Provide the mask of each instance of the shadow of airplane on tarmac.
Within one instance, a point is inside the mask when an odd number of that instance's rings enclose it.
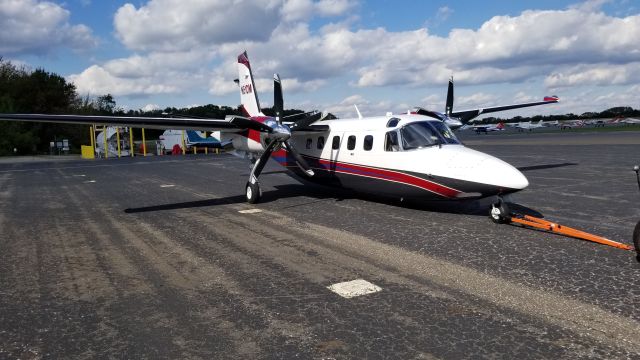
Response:
[[[261,203],[268,203],[287,198],[300,198],[300,202],[283,205],[278,209],[288,209],[302,206],[306,206],[321,202],[330,201],[338,202],[347,199],[356,199],[391,206],[413,209],[422,211],[458,214],[477,216],[487,216],[492,203],[496,202],[496,197],[483,199],[431,201],[404,200],[365,193],[361,193],[342,188],[337,188],[313,184],[288,184],[274,186],[276,190],[266,191],[262,193]],[[160,211],[166,211],[235,204],[244,204],[246,200],[244,194],[218,198],[163,204],[134,208],[128,208],[123,211],[130,214]],[[543,217],[539,212],[521,205],[510,203],[510,208],[517,213]]]

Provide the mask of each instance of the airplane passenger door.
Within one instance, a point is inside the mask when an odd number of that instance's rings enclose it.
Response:
[[[339,159],[342,146],[343,133],[331,132],[329,143],[331,147],[330,152],[330,172],[334,172],[336,167],[336,163]]]

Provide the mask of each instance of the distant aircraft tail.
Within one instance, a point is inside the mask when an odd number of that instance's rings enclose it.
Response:
[[[230,141],[222,142],[213,136],[205,138],[200,135],[197,131],[191,130],[187,130],[186,133],[188,142],[190,146],[202,147],[215,148],[223,148],[229,145]]]
[[[186,132],[189,143],[190,142],[196,143],[206,139],[201,136],[196,131],[192,130],[187,130]]]
[[[263,116],[261,111],[253,77],[248,57],[246,51],[238,56],[238,67],[239,73],[238,84],[240,88],[241,100],[241,105],[245,116]]]
[[[503,122],[500,122],[496,127],[496,129],[501,130],[505,129],[503,128],[505,127]]]

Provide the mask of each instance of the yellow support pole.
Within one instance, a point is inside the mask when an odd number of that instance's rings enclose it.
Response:
[[[105,159],[108,158],[108,154],[107,137],[107,129],[106,125],[104,126],[103,127],[104,149],[104,153]]]
[[[121,158],[121,147],[120,138],[119,127],[115,127],[116,131],[117,147],[117,152],[118,158]]]
[[[147,157],[146,156],[146,145],[145,134],[145,130],[146,129],[142,128],[142,134],[143,150],[143,156]]]
[[[186,154],[186,150],[185,135],[185,131],[183,130],[181,135],[182,141],[182,154],[184,155]]]
[[[89,131],[90,129],[90,144],[92,148],[95,152],[95,144],[94,129],[93,131],[94,127],[95,126],[91,125]]]
[[[130,127],[129,130],[130,149],[130,156],[133,157],[134,155],[134,151],[133,134],[133,128]]]
[[[208,147],[205,146],[205,154],[208,154]],[[204,131],[204,137],[206,140],[207,136],[207,131]]]

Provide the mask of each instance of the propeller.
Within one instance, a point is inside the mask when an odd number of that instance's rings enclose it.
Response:
[[[252,119],[238,116],[232,118],[231,122],[243,127],[261,131],[268,133],[267,139],[268,143],[263,153],[254,165],[251,175],[252,182],[255,182],[265,166],[273,151],[280,145],[284,147],[292,156],[295,160],[296,164],[304,171],[307,176],[311,176],[315,175],[308,163],[290,142],[291,133],[307,127],[321,118],[322,114],[318,112],[307,114],[302,118],[294,122],[289,126],[282,123],[284,111],[283,93],[280,78],[278,74],[274,74],[274,103],[275,121],[268,120],[264,122],[259,122]]]
[[[449,80],[446,101],[445,110],[445,114],[450,117],[452,115],[453,109],[454,96],[454,92],[453,75]]]
[[[414,108],[412,112],[422,115],[427,116],[438,119],[442,121],[446,124],[452,129],[456,129],[462,126],[465,120],[457,117],[452,116],[453,111],[454,93],[453,76],[449,80],[446,100],[445,109],[445,113],[442,113],[425,109],[420,107]]]

